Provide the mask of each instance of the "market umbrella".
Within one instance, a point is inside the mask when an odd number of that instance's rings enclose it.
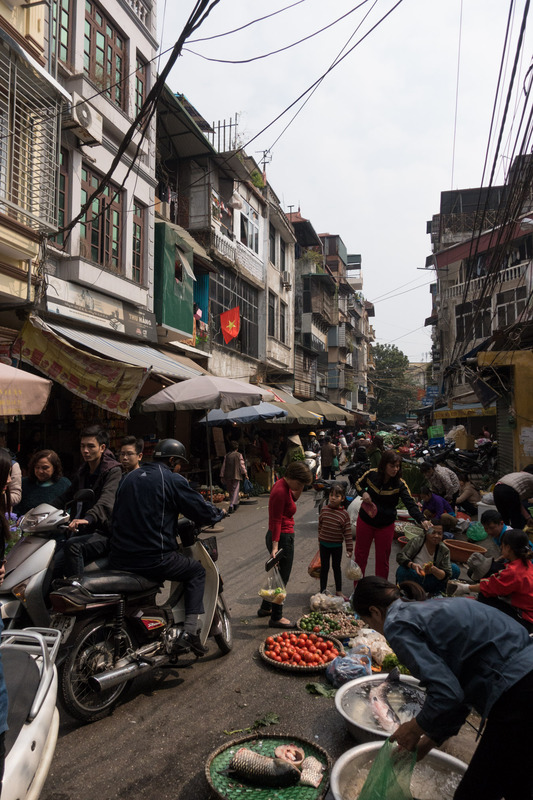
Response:
[[[143,402],[142,411],[202,410],[221,409],[225,412],[245,406],[258,405],[261,401],[272,399],[272,393],[249,383],[211,375],[201,375],[169,386]],[[211,496],[213,496],[212,476],[210,456],[210,442],[208,430],[206,425],[207,443],[208,467]]]
[[[314,400],[301,402],[299,406],[305,410],[324,416],[326,420],[334,422],[335,421],[345,420],[348,413],[348,411],[340,408],[326,401]]]
[[[321,415],[313,413],[302,408],[302,403],[292,404],[281,402],[274,402],[269,404],[282,409],[286,412],[286,416],[270,420],[268,421],[272,424],[287,424],[296,423],[302,425],[310,425],[314,426],[321,423],[322,419]]]
[[[206,423],[210,426],[217,426],[227,424],[247,424],[259,421],[288,416],[284,408],[280,408],[271,403],[262,402],[257,405],[242,407],[229,412],[225,412],[220,409],[215,409],[211,411],[199,421],[202,423]]]
[[[47,404],[51,389],[52,381],[22,370],[0,363],[0,416],[33,415],[40,414]]]

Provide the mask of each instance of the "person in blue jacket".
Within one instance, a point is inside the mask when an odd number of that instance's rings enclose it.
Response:
[[[423,707],[416,717],[398,727],[390,738],[409,751],[417,749],[419,761],[433,748],[458,733],[472,707],[482,716],[480,740],[469,766],[454,795],[454,800],[525,800],[533,796],[533,771],[530,766],[533,747],[533,642],[524,627],[500,611],[465,598],[445,598],[415,602],[426,599],[422,587],[410,581],[397,586],[380,577],[367,577],[358,582],[352,597],[353,608],[367,624],[383,634],[399,659],[427,690]]]
[[[185,583],[185,617],[183,643],[188,644],[197,656],[204,655],[207,650],[202,644],[198,635],[199,617],[203,612],[203,597],[205,582],[205,570],[199,561],[185,556],[179,552],[176,537],[176,522],[180,513],[194,522],[211,526],[226,514],[203,499],[201,495],[192,489],[186,479],[178,474],[182,462],[187,462],[186,452],[182,443],[173,439],[164,439],[155,447],[153,463],[145,463],[124,476],[117,490],[113,511],[110,550],[110,568],[138,573],[154,581],[174,580]]]

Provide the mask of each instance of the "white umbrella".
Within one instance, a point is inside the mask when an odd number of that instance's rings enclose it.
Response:
[[[211,375],[201,375],[172,385],[154,395],[142,404],[142,411],[202,410],[210,410],[220,408],[224,411],[229,411],[245,406],[257,405],[262,401],[268,401],[273,399],[273,393],[269,391],[245,382]],[[206,425],[207,439],[208,465],[211,499],[213,494],[210,454],[210,444],[208,428]]]
[[[257,405],[263,400],[270,401],[274,399],[273,393],[254,385],[240,381],[209,375],[201,375],[172,385],[154,395],[142,404],[143,411],[194,410],[221,408],[225,412],[244,406]]]
[[[284,417],[288,414],[284,409],[270,403],[263,402],[257,405],[242,407],[229,412],[225,412],[220,409],[213,409],[204,417],[200,419],[200,423],[208,423],[210,427],[228,424],[248,424],[264,420],[272,419],[278,417]]]
[[[0,415],[4,416],[27,415],[33,415],[40,414],[48,402],[52,381],[19,369],[0,363]]]

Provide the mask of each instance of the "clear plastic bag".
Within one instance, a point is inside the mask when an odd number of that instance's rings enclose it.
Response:
[[[340,612],[343,610],[345,600],[339,596],[333,596],[323,593],[318,593],[310,597],[310,609],[313,611]]]
[[[359,800],[409,800],[414,800],[410,788],[411,777],[416,763],[416,752],[412,752],[402,749],[387,739],[379,751],[371,767],[367,778],[359,795]]]
[[[362,579],[363,575],[362,571],[358,564],[352,558],[349,564],[345,570],[345,575],[348,580],[358,581]]]
[[[266,575],[261,588],[258,594],[264,600],[276,604],[282,605],[286,598],[286,588],[277,567],[273,567]]]

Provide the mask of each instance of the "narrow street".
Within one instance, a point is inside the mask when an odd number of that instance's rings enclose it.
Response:
[[[258,656],[258,646],[268,632],[267,620],[257,618],[258,590],[264,575],[263,566],[267,556],[264,541],[267,528],[268,498],[265,494],[255,504],[243,506],[224,521],[224,532],[217,535],[219,550],[219,563],[233,622],[234,649],[227,657],[220,657],[214,642],[207,657],[164,674],[158,681],[153,678],[139,678],[111,716],[90,725],[80,725],[62,711],[59,737],[55,757],[40,800],[139,800],[208,800],[212,795],[204,775],[204,767],[211,752],[233,738],[228,733],[249,727],[270,711],[280,716],[279,724],[266,730],[273,732],[289,732],[315,741],[335,759],[355,744],[337,715],[333,699],[311,696],[305,689],[307,682],[325,680],[319,672],[300,676],[270,668]],[[307,575],[307,566],[317,547],[317,516],[313,505],[315,492],[310,491],[301,496],[296,517],[296,557],[286,605],[287,616],[295,622],[308,608],[309,596],[318,589],[318,583]],[[449,745],[450,751],[461,758],[461,749],[471,750],[474,739],[472,732],[466,731],[464,741]]]

